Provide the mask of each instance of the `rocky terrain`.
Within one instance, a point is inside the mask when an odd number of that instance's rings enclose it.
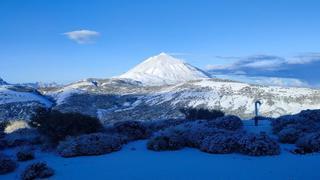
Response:
[[[0,83],[0,120],[11,119],[28,119],[32,111],[38,107],[50,107],[65,112],[78,112],[97,117],[105,123],[128,120],[155,120],[171,118],[177,118],[182,116],[179,109],[187,107],[199,107],[222,110],[227,114],[233,114],[245,119],[250,118],[254,116],[254,104],[258,99],[263,103],[259,109],[261,116],[276,117],[287,114],[294,114],[306,109],[320,109],[320,90],[318,89],[289,87],[267,86],[256,85],[223,79],[213,78],[203,71],[169,55],[162,53],[157,56],[149,58],[124,74],[117,77],[106,79],[97,79],[93,78],[83,80],[63,86],[59,85],[37,86],[10,85],[1,79]]]
[[[261,115],[265,116],[276,117],[281,115],[297,113],[304,109],[317,109],[320,105],[320,91],[315,89],[299,88],[292,88],[261,86],[226,80],[216,79],[203,79],[191,81],[174,85],[152,86],[144,86],[134,81],[127,81],[120,79],[88,79],[64,87],[53,91],[49,90],[42,90],[43,93],[56,99],[57,105],[52,108],[66,112],[79,112],[99,117],[104,122],[128,120],[153,120],[171,118],[176,118],[182,116],[179,109],[185,107],[203,107],[211,109],[219,109],[229,114],[237,115],[243,118],[248,118],[253,117],[254,103],[257,99],[262,102],[260,109]]]

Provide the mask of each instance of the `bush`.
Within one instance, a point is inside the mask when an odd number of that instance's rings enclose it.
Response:
[[[288,143],[291,144],[296,142],[299,137],[303,132],[298,128],[294,127],[296,126],[290,125],[280,131],[278,134],[278,135],[280,142],[284,143]]]
[[[57,142],[64,139],[68,136],[76,136],[84,134],[94,133],[102,130],[103,127],[99,120],[96,118],[78,113],[62,113],[58,111],[52,110],[53,111],[48,110],[40,109],[31,119],[30,125],[37,128],[40,133],[48,137],[53,142]]]
[[[34,159],[34,152],[32,150],[28,149],[23,149],[19,150],[16,154],[16,156],[18,161],[26,161]]]
[[[200,150],[205,152],[217,154],[223,154],[236,152],[238,149],[238,139],[235,134],[236,133],[229,133],[226,132],[222,133],[218,133],[212,136],[206,137],[203,141],[200,147]]]
[[[11,123],[8,121],[1,121],[0,124],[0,138],[3,138],[5,135],[5,128]]]
[[[8,146],[6,141],[4,139],[0,139],[0,150],[2,150],[6,148]]]
[[[174,129],[170,129],[173,131],[167,131],[164,133],[162,132],[158,133],[148,141],[147,146],[148,149],[156,151],[173,150],[178,150],[184,148],[187,144],[186,140],[185,139],[179,131],[175,131]]]
[[[298,114],[297,115],[302,118],[305,122],[313,122],[320,123],[320,109],[316,110],[304,110],[302,111]]]
[[[184,109],[180,109],[180,112],[184,114],[186,119],[191,120],[209,120],[216,119],[216,118],[224,116],[224,113],[222,111],[218,110],[212,110],[200,108],[182,108]]]
[[[320,110],[304,110],[306,111],[301,111],[300,113],[293,115],[288,115],[280,117],[271,122],[273,123],[272,124],[274,133],[278,135],[280,141],[286,143],[296,143],[297,140],[301,138],[306,134],[309,134],[315,132],[319,132],[320,130]]]
[[[296,116],[288,115],[284,115],[286,116],[282,116],[273,120],[272,122],[271,120],[272,129],[275,134],[279,133],[282,129],[291,124],[296,124],[298,121]]]
[[[37,162],[28,166],[23,172],[21,176],[21,179],[24,180],[30,180],[46,178],[51,177],[53,174],[54,176],[54,170],[48,166],[45,162]]]
[[[33,129],[26,128],[24,129],[20,129],[6,135],[4,139],[8,147],[13,147],[22,146],[27,145],[25,146],[32,145],[41,144],[41,138],[37,130]]]
[[[143,139],[145,139],[150,136],[149,135],[147,128],[142,122],[134,121],[125,121],[121,122],[118,122],[114,124],[110,131],[121,135],[126,136],[128,141]]]
[[[16,162],[12,160],[12,159],[7,156],[3,154],[0,154],[0,175],[3,174],[9,173],[14,171],[17,167],[17,166]]]
[[[180,149],[187,146],[192,147],[199,148],[203,140],[204,139],[217,133],[223,132],[225,130],[220,130],[215,128],[209,127],[207,121],[199,120],[197,121],[187,122],[179,125],[170,127],[159,132],[154,134],[154,136],[149,140],[148,145],[149,149],[154,150],[173,150]]]
[[[80,135],[82,136],[68,138],[65,140],[60,142],[57,148],[58,153],[63,157],[87,156],[94,155],[99,155],[109,153],[120,150],[122,146],[122,139],[118,136],[100,133],[93,133],[95,134]]]
[[[280,147],[278,143],[269,137],[265,134],[262,133],[258,135],[254,134],[247,134],[243,135],[239,141],[238,140],[239,146],[239,152],[247,155],[256,156],[272,155],[276,155],[280,154]]]
[[[216,128],[229,130],[233,131],[241,129],[243,126],[242,120],[238,117],[233,115],[227,115],[229,116],[220,117],[214,120],[209,122],[211,125],[216,127]]]
[[[165,119],[163,120],[157,120],[144,122],[144,124],[146,127],[148,131],[149,135],[153,135],[152,134],[161,130],[163,130],[170,127],[179,125],[187,122],[186,121],[185,119]]]
[[[214,127],[208,127],[208,126],[207,122],[203,121],[196,121],[194,122],[185,124],[186,131],[184,132],[184,136],[186,139],[189,147],[199,148],[205,138],[215,135],[215,134],[224,132],[224,130],[218,129]],[[182,126],[181,128],[183,128]]]
[[[320,152],[320,132],[315,132],[311,133],[308,133],[301,137],[297,140],[296,144],[302,151],[307,153],[308,152]]]

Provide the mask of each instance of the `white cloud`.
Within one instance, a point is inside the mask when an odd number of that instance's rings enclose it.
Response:
[[[288,78],[274,77],[256,76],[236,75],[232,74],[234,75],[216,75],[214,76],[219,78],[226,79],[227,79],[244,82],[253,84],[264,85],[276,86],[293,87],[310,87],[310,85],[306,82],[299,79],[293,78]]]
[[[89,30],[78,30],[74,31],[63,33],[63,35],[66,35],[69,39],[74,41],[80,44],[82,44],[93,43],[96,37],[97,38],[100,34],[100,33],[95,31]]]
[[[311,63],[315,61],[320,61],[320,53],[305,53],[288,59],[287,62],[289,64],[304,64]]]
[[[240,58],[230,63],[222,65],[207,65],[207,69],[213,76],[220,75],[246,75],[246,79],[250,78],[251,81],[256,83],[263,84],[268,84],[286,86],[304,86],[319,87],[319,79],[320,57],[320,53],[304,53],[289,57],[285,57],[265,55],[257,55]]]

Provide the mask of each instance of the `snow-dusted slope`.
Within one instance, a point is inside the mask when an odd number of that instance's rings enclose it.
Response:
[[[203,79],[190,81],[173,85],[153,86],[144,86],[126,81],[121,81],[118,79],[110,79],[108,80],[96,80],[96,85],[85,81],[72,85],[72,88],[68,86],[56,91],[58,96],[54,96],[59,104],[53,108],[67,112],[79,112],[98,117],[105,122],[123,120],[153,120],[167,118],[174,118],[181,117],[179,110],[183,107],[202,107],[210,109],[220,109],[228,114],[232,114],[237,115],[243,118],[249,118],[254,116],[254,102],[259,99],[262,103],[260,110],[262,116],[276,117],[281,115],[298,113],[302,110],[309,109],[320,109],[320,90],[316,89],[300,88],[289,88],[273,86],[261,86],[227,80],[215,79]]]
[[[17,87],[8,85],[10,86],[0,86],[0,104],[5,104],[10,103],[21,102],[36,101],[48,107],[52,105],[52,104],[50,101],[39,94],[36,93],[29,90],[17,88]]]
[[[134,80],[139,81],[147,85],[157,85],[172,84],[177,83],[204,78],[209,78],[210,76],[205,72],[180,60],[173,57],[164,53],[159,54],[159,55],[149,58],[136,66],[132,69],[125,73],[119,76],[119,78],[133,79]]]
[[[57,90],[46,92],[45,90],[43,93],[49,96],[53,97],[58,105],[63,103],[67,98],[75,94],[79,94],[85,92],[86,89],[92,86],[95,86],[94,81],[91,81],[87,79],[85,80],[76,82],[65,86],[59,89],[59,87]],[[84,87],[85,89],[82,88]]]
[[[8,83],[1,78],[0,79],[0,85],[8,85]]]
[[[37,108],[42,107],[50,107],[54,104],[51,101],[42,95],[36,90],[32,88],[23,86],[9,85],[0,85],[0,121],[5,120],[16,120],[20,119],[22,120],[26,120],[30,119],[30,116]]]

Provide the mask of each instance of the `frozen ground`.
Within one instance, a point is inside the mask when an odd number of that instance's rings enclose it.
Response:
[[[319,168],[320,154],[296,155],[290,153],[285,149],[291,147],[283,146],[281,156],[265,157],[253,157],[236,154],[222,155],[216,155],[200,152],[199,150],[187,148],[179,151],[163,152],[154,152],[146,149],[146,141],[138,141],[126,145],[121,151],[110,154],[88,157],[66,158],[59,157],[51,153],[36,153],[36,159],[45,161],[54,169],[56,173],[51,179],[97,179],[122,180],[197,180],[201,179],[204,180],[208,179],[223,180],[227,179],[260,180],[320,180]],[[8,174],[0,177],[1,180],[18,179],[20,173],[29,162],[20,163],[18,170],[14,173]]]
[[[289,152],[294,146],[292,145],[281,145],[282,149],[281,155],[277,156],[254,157],[237,154],[228,154],[224,155],[212,154],[208,154],[195,149],[187,148],[177,151],[155,152],[146,149],[146,141],[137,141],[124,146],[121,151],[99,156],[68,158],[63,158],[51,153],[36,152],[36,161],[46,161],[55,171],[55,175],[50,179],[88,179],[131,180],[210,180],[214,179],[219,180],[320,180],[319,164],[320,160],[320,153],[304,155],[296,155]],[[259,127],[255,127],[253,120],[248,120],[244,122],[245,130],[256,133],[264,131],[271,135],[271,129],[269,121],[259,121]],[[22,171],[30,162],[19,163],[18,171],[0,177],[1,180],[18,179]],[[9,150],[5,153],[14,155],[14,150]]]

